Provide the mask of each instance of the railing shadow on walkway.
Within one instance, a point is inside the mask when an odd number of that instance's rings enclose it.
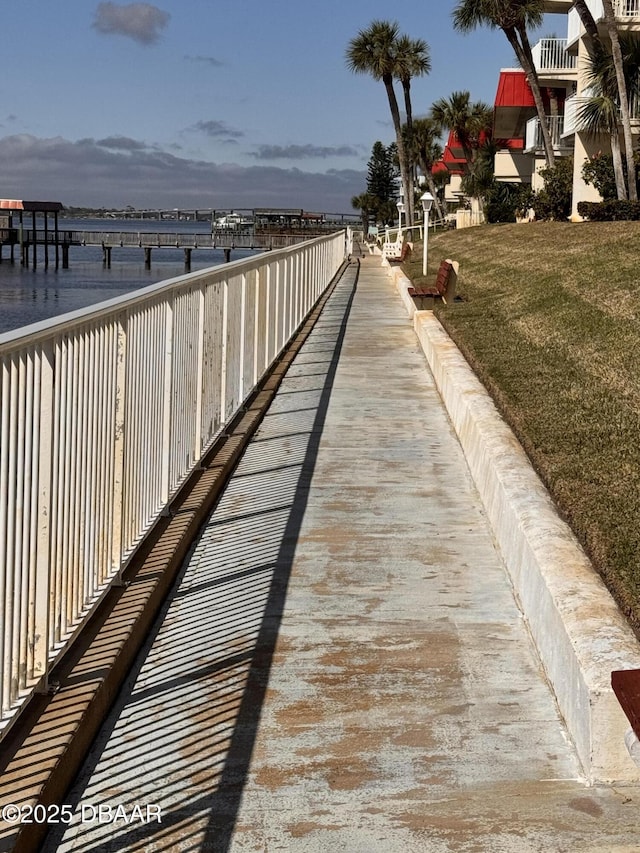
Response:
[[[66,802],[77,808],[73,826],[50,831],[42,852],[71,850],[77,853],[134,850],[173,851],[179,833],[181,850],[226,852],[230,849],[241,800],[248,774],[287,596],[289,580],[350,310],[357,289],[358,262],[349,265],[311,334],[287,374],[277,396],[192,552],[120,697],[74,789],[67,795]],[[81,803],[123,805],[129,814],[135,805],[155,803],[162,809],[162,823],[82,823],[78,818]],[[115,747],[108,743],[110,734],[124,730]],[[131,762],[132,750],[140,760]]]

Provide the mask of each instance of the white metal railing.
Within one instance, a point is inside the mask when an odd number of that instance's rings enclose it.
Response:
[[[566,137],[575,133],[578,128],[578,112],[579,104],[582,99],[576,95],[574,95],[566,99],[565,103],[564,122],[561,136]]]
[[[5,731],[32,690],[45,685],[48,668],[126,565],[139,542],[273,362],[330,281],[351,247],[349,233],[343,231],[287,248],[169,280],[104,303],[0,336],[0,729]]]
[[[239,232],[220,230],[213,232],[192,233],[180,232],[88,231],[59,229],[57,236],[55,230],[29,229],[22,229],[22,239],[25,244],[32,244],[34,240],[41,245],[46,243],[51,246],[58,244],[118,247],[210,248],[225,247],[232,244],[237,248],[262,246],[274,248],[290,246],[319,235],[319,230],[309,228],[307,231],[287,232],[259,230],[255,232],[246,230]],[[19,241],[19,230],[3,228],[0,232],[0,239],[4,241]]]
[[[564,125],[562,131],[562,137],[565,138],[584,128],[580,116],[580,109],[583,104],[596,93],[595,87],[586,87],[580,95],[573,95],[565,101]],[[630,117],[635,120],[640,119],[640,98],[636,93],[632,93],[629,103]]]
[[[552,72],[559,73],[571,71],[575,70],[577,66],[577,57],[567,52],[567,39],[558,39],[546,38],[540,40],[533,46],[532,51],[535,67],[539,73]]]
[[[613,0],[614,15],[622,21],[636,18],[640,18],[640,0]],[[568,12],[568,23],[567,40],[568,46],[574,45],[584,32],[579,16],[574,6]],[[601,22],[604,18],[604,13],[602,0],[586,0],[589,9],[596,23]]]
[[[536,117],[528,120],[526,125],[525,142],[525,152],[530,153],[544,148],[544,144],[540,120]],[[546,116],[554,150],[559,150],[565,146],[562,140],[562,136],[564,123],[564,116]]]
[[[614,0],[614,12],[616,16],[623,19],[626,18],[631,18],[640,17],[640,0]]]

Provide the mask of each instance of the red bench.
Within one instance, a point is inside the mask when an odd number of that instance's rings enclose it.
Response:
[[[446,304],[452,303],[455,297],[459,265],[456,261],[446,259],[441,262],[434,286],[408,287],[408,293],[413,299],[418,309],[432,308],[435,300],[440,299]]]
[[[640,670],[629,670],[613,671],[611,674],[611,682],[613,690],[637,737],[640,739]]]

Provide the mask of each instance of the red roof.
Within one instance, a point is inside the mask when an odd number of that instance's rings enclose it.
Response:
[[[447,173],[449,171],[446,166],[442,160],[440,160],[433,165],[431,170],[432,174]]]
[[[464,156],[458,156],[457,149],[453,149],[448,143],[444,149],[442,159],[441,161],[448,171],[455,173],[464,173],[466,166],[466,160]],[[457,146],[459,144],[456,139]]]
[[[495,107],[535,107],[535,102],[524,71],[520,70],[502,70],[500,74],[497,91],[494,103]]]

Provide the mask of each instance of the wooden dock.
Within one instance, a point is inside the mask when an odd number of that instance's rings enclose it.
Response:
[[[230,261],[232,249],[245,249],[263,251],[287,247],[340,229],[336,225],[329,227],[297,230],[288,232],[249,228],[233,230],[218,229],[204,233],[148,231],[70,230],[63,227],[55,230],[18,228],[0,228],[0,263],[3,259],[3,248],[9,246],[11,262],[15,262],[15,248],[19,247],[20,263],[24,266],[37,265],[37,247],[44,246],[44,266],[49,266],[49,249],[54,249],[55,267],[59,267],[61,254],[63,270],[69,267],[69,247],[74,246],[97,246],[103,249],[103,263],[110,268],[112,250],[116,248],[135,247],[143,249],[145,254],[145,266],[150,267],[152,249],[184,249],[185,270],[190,270],[192,251],[198,249],[220,249],[224,251],[226,261]]]

